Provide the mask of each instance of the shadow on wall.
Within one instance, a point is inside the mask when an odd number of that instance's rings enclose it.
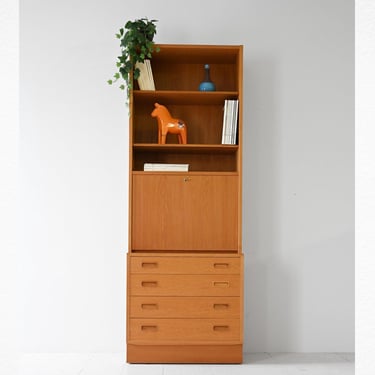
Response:
[[[280,84],[277,69],[278,65],[269,58],[253,60],[244,57],[244,144],[243,203],[243,246],[245,257],[245,307],[244,352],[268,351],[290,347],[293,340],[292,333],[296,311],[291,311],[292,302],[291,298],[297,294],[291,290],[298,287],[288,269],[277,256],[281,240],[280,181],[280,127],[279,120]]]

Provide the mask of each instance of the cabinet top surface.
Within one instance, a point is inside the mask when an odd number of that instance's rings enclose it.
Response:
[[[197,50],[208,49],[226,50],[233,49],[242,49],[244,45],[221,45],[201,44],[154,44],[157,46],[161,48],[176,49],[180,49],[178,48],[185,49],[199,49]]]
[[[168,258],[174,257],[179,258],[191,258],[195,259],[202,258],[210,258],[208,259],[217,258],[243,258],[243,252],[235,253],[204,253],[194,252],[196,253],[188,252],[174,253],[168,252],[170,253],[150,252],[127,252],[128,257],[137,257]]]

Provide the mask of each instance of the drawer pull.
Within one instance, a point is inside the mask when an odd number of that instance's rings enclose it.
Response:
[[[141,264],[142,268],[144,268],[151,269],[156,268],[158,267],[158,263],[156,262],[142,262],[142,266]]]
[[[214,327],[213,325],[213,330],[216,331],[227,331],[229,330],[229,326],[227,325],[215,325]]]
[[[225,287],[229,287],[229,282],[215,282],[212,284],[216,287],[220,287],[224,288]]]
[[[214,263],[214,268],[217,269],[227,269],[229,268],[229,264],[227,263]]]
[[[142,331],[154,332],[157,331],[157,326],[155,325],[142,325],[141,328]]]
[[[213,306],[215,310],[225,310],[229,308],[229,304],[214,304]]]
[[[156,304],[142,304],[141,307],[142,309],[147,310],[156,310],[158,309],[158,305]]]
[[[158,285],[157,281],[142,281],[141,285],[143,286],[141,287],[157,287],[157,283]]]

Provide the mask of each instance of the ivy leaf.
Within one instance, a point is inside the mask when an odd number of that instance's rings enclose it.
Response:
[[[117,57],[118,59],[121,63],[125,63],[126,59],[126,56],[122,55]]]
[[[120,74],[119,73],[115,73],[114,76],[117,80],[118,79],[120,78]]]
[[[119,87],[122,91],[123,89],[124,91],[125,87],[124,85],[120,85]]]
[[[110,79],[106,82],[110,85],[114,84],[112,83],[114,82]]]
[[[140,75],[140,71],[137,67],[134,71],[134,79],[138,79]]]
[[[128,72],[127,71],[124,67],[120,67],[119,72],[120,70],[120,72],[123,77],[127,77]]]

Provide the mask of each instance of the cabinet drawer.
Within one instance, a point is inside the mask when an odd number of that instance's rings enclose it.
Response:
[[[241,267],[241,258],[239,257],[191,257],[130,257],[130,273],[145,273],[182,274],[239,274]]]
[[[194,341],[198,342],[207,341],[240,341],[240,321],[236,319],[151,319],[130,319],[129,336],[129,341],[133,341],[153,342],[157,341],[176,342],[188,342]]]
[[[130,302],[129,313],[131,318],[240,318],[240,297],[151,297],[141,297],[131,297]]]
[[[240,275],[163,275],[157,274],[153,275],[141,274],[132,274],[130,277],[130,295],[137,296],[135,295],[160,296],[240,296]]]

